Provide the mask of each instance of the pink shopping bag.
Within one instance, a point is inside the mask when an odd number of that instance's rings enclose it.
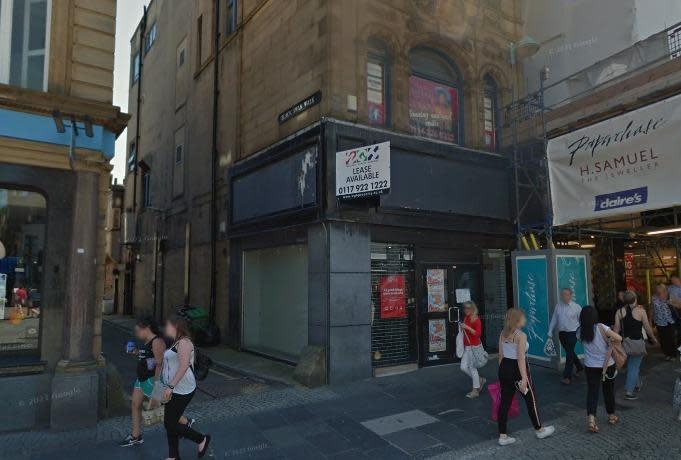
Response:
[[[487,388],[492,402],[491,407],[491,417],[493,421],[497,421],[499,408],[501,404],[501,387],[499,382],[493,382],[495,383],[488,384]],[[518,416],[520,412],[519,404],[517,399],[514,394],[512,402],[510,407],[508,416],[510,418]]]

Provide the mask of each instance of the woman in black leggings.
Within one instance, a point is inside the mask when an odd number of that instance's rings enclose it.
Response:
[[[609,350],[611,342],[622,342],[622,337],[614,332],[607,326],[598,322],[598,311],[592,306],[585,306],[580,314],[580,339],[583,345],[585,356],[584,363],[586,370],[587,384],[588,388],[587,395],[587,430],[592,433],[599,433],[599,428],[596,422],[596,416],[599,397],[599,389],[602,389],[604,402],[609,424],[613,425],[619,423],[619,418],[615,413],[615,399],[614,380],[617,375],[616,363]]]
[[[499,444],[503,446],[512,444],[517,440],[507,435],[507,426],[508,414],[514,395],[518,390],[525,400],[529,416],[533,424],[537,438],[543,439],[553,434],[556,429],[552,426],[543,426],[539,418],[536,402],[535,390],[530,377],[529,367],[526,361],[526,353],[528,348],[527,337],[521,330],[526,324],[526,318],[523,310],[512,308],[507,311],[504,327],[499,339],[499,379],[501,387],[501,403],[498,414]]]
[[[166,460],[179,460],[179,440],[182,436],[196,443],[198,447],[198,457],[203,458],[207,452],[211,439],[211,435],[204,435],[194,430],[190,426],[180,423],[180,419],[196,391],[196,382],[192,367],[194,360],[194,348],[186,321],[177,315],[173,315],[167,320],[165,331],[166,335],[175,341],[172,347],[167,350],[164,355],[161,380],[166,387],[164,391],[164,400],[166,400],[164,415],[164,424],[168,438],[169,455]]]

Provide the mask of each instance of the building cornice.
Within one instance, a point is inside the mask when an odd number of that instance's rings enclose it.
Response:
[[[88,117],[93,124],[100,125],[117,136],[126,128],[130,115],[123,113],[119,107],[110,104],[67,96],[25,89],[0,83],[0,108],[6,108],[31,113],[51,116],[55,111],[59,111],[61,116],[66,119],[74,118],[78,121],[84,121]]]

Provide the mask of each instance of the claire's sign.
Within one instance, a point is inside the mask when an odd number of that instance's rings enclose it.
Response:
[[[663,208],[678,205],[681,194],[681,156],[678,152],[681,128],[681,96],[676,96],[550,140],[548,146],[548,158],[554,225]]]
[[[343,151],[336,153],[336,196],[345,198],[370,196],[388,192],[390,188],[390,142],[376,144]]]

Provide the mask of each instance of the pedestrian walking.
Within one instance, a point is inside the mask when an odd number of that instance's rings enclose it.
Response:
[[[592,433],[599,433],[599,428],[596,419],[600,388],[602,387],[603,396],[609,424],[613,425],[619,422],[619,418],[615,413],[615,403],[614,380],[617,375],[617,369],[613,355],[611,342],[621,342],[622,338],[605,324],[599,323],[597,310],[592,306],[587,306],[582,309],[580,316],[580,339],[584,347],[587,384],[587,430]]]
[[[657,329],[659,336],[659,341],[666,360],[671,360],[675,358],[677,354],[677,349],[676,330],[678,326],[678,315],[670,300],[667,288],[664,284],[658,284],[655,288],[655,293],[652,298],[653,310],[653,321]]]
[[[189,439],[198,445],[198,457],[203,458],[207,452],[212,436],[202,434],[194,430],[180,420],[187,406],[190,402],[196,390],[196,381],[193,371],[195,352],[188,325],[185,319],[177,315],[173,315],[166,321],[165,334],[174,341],[173,345],[165,352],[163,360],[162,381],[165,386],[164,395],[165,403],[164,423],[168,441],[169,455],[166,460],[179,460],[179,438],[183,437]]]
[[[627,290],[623,297],[624,306],[617,311],[613,331],[623,337],[623,347],[628,356],[625,386],[625,399],[634,400],[638,398],[636,391],[640,390],[642,383],[640,376],[640,367],[643,359],[647,352],[643,331],[644,329],[651,341],[656,344],[653,331],[651,327],[645,310],[637,304],[637,297],[635,293]]]
[[[551,339],[556,328],[559,334],[559,340],[566,354],[566,359],[561,382],[566,385],[570,384],[572,380],[573,367],[576,368],[576,376],[579,377],[583,369],[583,367],[575,352],[575,348],[577,341],[577,330],[579,326],[579,317],[582,307],[573,301],[573,293],[572,289],[566,287],[561,289],[560,300],[555,307],[549,326],[548,335]]]
[[[481,321],[478,315],[478,310],[476,304],[471,301],[466,301],[463,305],[465,316],[463,322],[461,322],[461,332],[464,336],[464,351],[461,360],[461,370],[469,376],[472,380],[472,390],[465,396],[468,398],[477,398],[486,382],[484,378],[480,377],[478,371],[479,363],[475,353],[485,353],[481,341],[482,328]]]
[[[153,389],[160,376],[166,345],[156,321],[150,317],[137,319],[134,329],[135,336],[139,342],[143,344],[142,348],[132,350],[132,354],[137,356],[137,378],[134,383],[133,387],[131,407],[132,423],[132,432],[119,443],[120,447],[129,447],[142,444],[144,440],[141,431],[142,405],[146,397],[150,400],[150,408],[157,405],[161,402],[152,400]],[[180,422],[191,425],[195,420],[184,417]]]
[[[526,360],[526,353],[529,347],[526,334],[520,330],[526,326],[526,318],[523,310],[512,308],[507,311],[503,329],[499,339],[499,378],[501,389],[501,402],[498,414],[499,445],[505,446],[516,442],[515,438],[508,436],[507,422],[509,410],[514,396],[518,391],[523,397],[527,407],[528,414],[535,430],[536,437],[542,439],[552,435],[556,429],[552,426],[543,426],[539,418],[535,389],[531,379],[529,366]]]

